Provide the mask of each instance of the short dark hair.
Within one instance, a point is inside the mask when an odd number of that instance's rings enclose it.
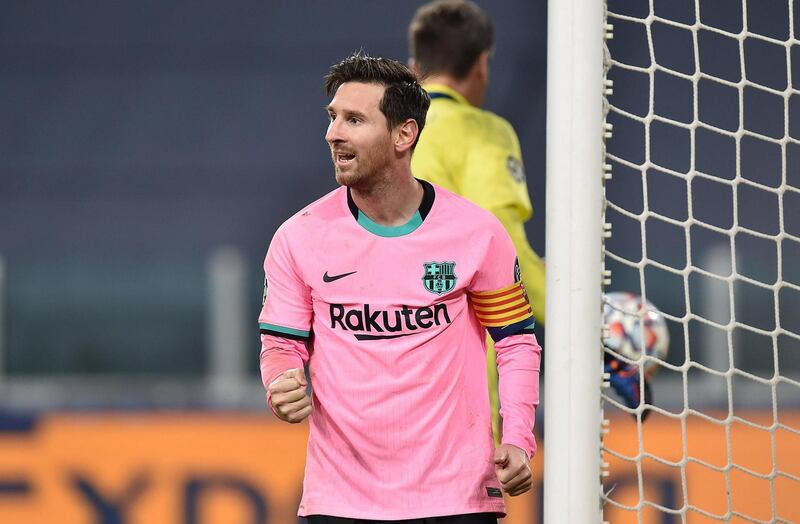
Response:
[[[479,7],[469,0],[443,0],[424,5],[418,9],[410,25],[408,34],[410,51],[423,78],[431,74],[443,73],[452,75],[457,79],[463,79],[469,72],[482,52],[492,49],[494,38],[493,26],[489,16]]]
[[[406,65],[394,60],[378,57],[371,57],[362,52],[357,52],[331,67],[325,78],[325,91],[330,97],[345,82],[359,82],[380,84],[386,87],[378,108],[386,116],[390,130],[409,119],[414,119],[417,123],[419,131],[417,141],[425,124],[427,111],[430,105],[430,98],[418,81],[417,77]]]

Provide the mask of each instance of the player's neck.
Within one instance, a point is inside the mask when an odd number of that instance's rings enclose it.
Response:
[[[373,221],[382,226],[392,227],[406,224],[418,210],[424,195],[424,191],[421,184],[413,177],[409,168],[403,172],[393,173],[377,183],[369,187],[351,187],[351,195],[356,206]]]
[[[483,103],[485,93],[485,89],[472,75],[468,75],[465,79],[459,80],[449,75],[441,74],[433,74],[424,79],[425,84],[437,84],[444,85],[454,90],[464,97],[470,104],[476,107],[481,107]]]

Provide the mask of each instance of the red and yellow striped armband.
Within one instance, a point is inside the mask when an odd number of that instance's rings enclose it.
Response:
[[[478,319],[482,325],[486,327],[493,339],[497,341],[508,336],[525,332],[531,332],[535,322],[528,299],[521,281],[518,281],[512,285],[498,290],[478,292],[470,292],[470,299]]]

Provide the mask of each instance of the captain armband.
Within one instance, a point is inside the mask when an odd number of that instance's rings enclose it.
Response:
[[[535,321],[522,281],[519,281],[510,286],[491,291],[470,292],[470,299],[480,323],[486,328],[493,340],[497,342],[508,336],[526,333],[533,333]]]

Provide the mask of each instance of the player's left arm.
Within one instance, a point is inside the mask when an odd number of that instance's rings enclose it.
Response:
[[[534,250],[529,242],[524,226],[524,221],[520,217],[518,208],[513,206],[505,206],[503,207],[489,209],[501,222],[510,236],[519,259],[523,283],[534,315],[538,322],[545,324],[545,263]]]
[[[520,272],[512,242],[500,223],[495,221],[491,232],[492,236],[478,274],[471,284],[470,299],[479,321],[484,325],[495,343],[499,377],[499,392],[503,422],[503,436],[501,445],[496,452],[495,461],[498,477],[506,492],[515,495],[525,492],[529,487],[531,477],[529,461],[536,451],[536,444],[533,432],[535,409],[539,402],[539,373],[541,350],[532,331],[535,321],[520,278]]]
[[[495,454],[495,463],[504,464],[497,470],[498,478],[507,492],[513,496],[524,492],[530,489],[531,474],[529,463],[537,448],[533,430],[535,418],[535,409],[539,402],[539,375],[541,351],[534,334],[524,331],[495,341],[499,381],[500,414],[502,418],[502,442]]]

